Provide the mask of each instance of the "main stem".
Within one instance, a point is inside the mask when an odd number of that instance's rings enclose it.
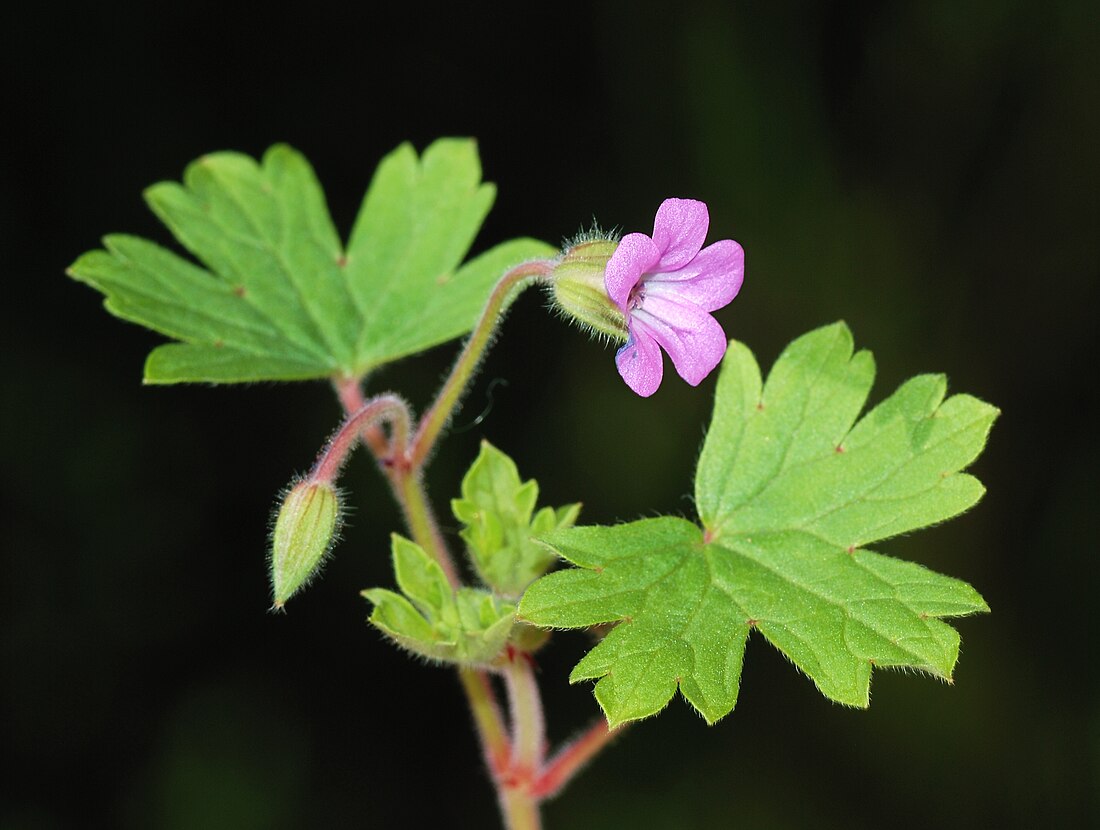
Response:
[[[540,826],[539,801],[533,787],[542,770],[545,751],[545,722],[540,695],[531,657],[510,647],[506,654],[506,664],[503,672],[512,722],[511,761],[507,775],[498,780],[497,785],[502,810],[511,830],[537,830]]]
[[[361,426],[361,438],[374,454],[393,491],[414,541],[441,565],[452,587],[457,588],[460,584],[454,564],[439,530],[422,485],[421,470],[412,470],[406,461],[407,451],[404,440],[399,442],[400,430],[394,430],[394,437],[387,443],[377,430],[377,421],[371,420]],[[508,764],[510,744],[498,702],[486,672],[460,667],[458,672],[473,718],[484,758],[496,783]],[[341,382],[337,386],[339,398],[349,417],[369,406],[358,383]]]
[[[510,649],[503,672],[512,725],[510,738],[489,676],[485,671],[462,667],[457,670],[476,727],[484,759],[492,775],[507,830],[541,830],[539,803],[559,790],[610,738],[612,733],[595,728],[545,766],[545,729],[541,698],[530,655]],[[370,448],[390,484],[414,541],[439,563],[453,588],[461,587],[458,572],[436,520],[423,485],[423,473],[427,460],[489,345],[502,314],[520,290],[551,273],[554,265],[547,260],[522,264],[505,274],[494,288],[481,315],[434,403],[422,416],[412,440],[408,440],[407,410],[398,398],[401,412],[391,409],[388,395],[375,400],[389,418],[358,416],[346,425]],[[358,380],[342,379],[333,384],[348,416],[364,411],[365,402]],[[391,434],[388,442],[378,425],[380,420],[390,420]],[[347,455],[341,432],[338,456]]]

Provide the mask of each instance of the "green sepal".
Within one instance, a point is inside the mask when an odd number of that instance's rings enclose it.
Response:
[[[515,608],[486,591],[464,587],[453,590],[440,566],[427,555],[420,546],[394,533],[392,540],[392,555],[396,579],[401,593],[379,588],[366,590],[361,593],[374,605],[369,621],[401,647],[430,660],[464,665],[483,666],[491,664],[504,648],[513,626]]]
[[[539,489],[536,480],[522,481],[512,458],[483,440],[478,456],[463,478],[460,498],[452,500],[452,512],[465,526],[460,534],[478,574],[484,583],[502,595],[518,597],[531,582],[546,571],[558,559],[554,552],[535,540],[542,535],[572,526],[580,511],[580,503],[556,508],[544,507],[535,512]]]
[[[605,284],[605,273],[608,262],[618,246],[618,240],[597,237],[583,239],[568,248],[556,263],[551,280],[551,296],[555,305],[565,317],[591,333],[612,342],[625,342],[629,337],[625,315],[608,294]]]
[[[288,599],[312,580],[330,551],[338,534],[341,520],[341,505],[338,493],[330,482],[302,480],[292,486],[286,493],[275,516],[272,532],[269,566],[275,609],[282,609]]]
[[[973,505],[984,492],[978,480],[961,471],[980,454],[998,410],[966,394],[945,398],[946,381],[936,374],[913,378],[856,422],[870,389],[875,367],[868,352],[853,353],[850,331],[840,322],[800,337],[779,357],[765,385],[749,349],[732,341],[723,362],[712,421],[696,471],[696,501],[702,525],[669,516],[609,527],[579,527],[550,534],[542,540],[578,568],[546,575],[530,586],[519,605],[519,618],[545,627],[578,628],[610,623],[616,626],[572,671],[571,681],[596,680],[595,694],[611,725],[651,716],[667,705],[677,689],[710,724],[729,713],[737,701],[745,643],[754,629],[781,651],[834,702],[867,707],[873,666],[912,668],[950,681],[959,651],[959,633],[939,619],[989,611],[984,599],[967,583],[865,549],[864,545],[948,519]]]

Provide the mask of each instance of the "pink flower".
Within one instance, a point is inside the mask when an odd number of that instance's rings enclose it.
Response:
[[[624,314],[630,338],[616,353],[617,369],[629,388],[645,398],[657,391],[663,376],[663,359],[659,348],[667,352],[680,376],[691,385],[697,385],[720,363],[727,345],[726,334],[710,313],[728,304],[737,294],[744,278],[744,249],[734,240],[722,240],[702,249],[709,224],[709,213],[703,201],[667,198],[657,210],[652,237],[636,232],[623,237],[607,264],[603,281],[609,296]]]

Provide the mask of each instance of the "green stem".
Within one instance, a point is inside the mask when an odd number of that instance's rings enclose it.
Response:
[[[463,667],[458,668],[459,677],[467,697],[479,736],[485,762],[495,781],[506,772],[511,757],[511,749],[501,713],[488,676],[485,672]]]
[[[528,796],[513,795],[509,789],[512,749],[488,674],[480,670],[458,667],[458,672],[474,722],[482,752],[497,791],[506,827],[510,830],[540,830],[537,803]],[[417,472],[407,471],[391,475],[391,482],[405,512],[413,539],[440,563],[453,588],[461,586],[453,562],[442,539]]]
[[[423,485],[423,470],[441,432],[453,414],[469,382],[489,345],[502,315],[519,291],[552,273],[552,262],[536,261],[517,266],[502,277],[493,290],[478,321],[432,406],[425,412],[411,441],[406,446],[407,422],[395,424],[390,441],[385,440],[373,419],[357,432],[377,459],[401,508],[412,538],[439,563],[454,590],[461,586],[457,570],[440,531]],[[491,772],[507,830],[540,830],[539,798],[534,792],[534,785],[541,776],[545,748],[544,723],[541,700],[530,657],[523,653],[509,652],[504,674],[509,697],[513,736],[509,740],[490,679],[484,671],[459,667],[458,673],[472,714],[485,761]],[[359,381],[338,380],[334,384],[343,406],[349,416],[364,405]]]
[[[372,421],[359,434],[375,456],[390,485],[414,540],[440,564],[453,587],[460,584],[454,564],[439,529],[422,483],[422,470],[410,468],[404,446],[408,430],[395,429],[393,446],[389,446],[379,432],[371,433],[368,428],[377,424]],[[506,824],[512,830],[538,830],[538,816],[536,807],[533,825],[529,819],[534,803],[525,805],[522,799],[506,799],[502,781],[510,763],[511,747],[497,699],[488,675],[485,671],[459,667],[458,672],[473,718],[484,758],[498,792]],[[362,409],[366,403],[359,384],[337,384],[340,401],[349,416]]]
[[[503,312],[520,291],[539,279],[552,274],[553,264],[548,261],[534,261],[517,266],[503,276],[493,290],[479,319],[433,405],[422,417],[408,452],[408,461],[414,469],[422,466],[433,448],[438,437],[453,413],[467,385],[491,341],[493,333]]]
[[[448,549],[428,500],[422,476],[418,471],[395,467],[389,474],[391,485],[405,515],[406,521],[413,539],[420,546],[439,564],[453,589],[461,587],[461,581],[454,561]]]
[[[545,748],[545,734],[544,717],[539,690],[530,655],[510,649],[507,656],[508,661],[504,670],[504,677],[512,723],[512,751],[511,768],[513,776],[530,783],[542,768]]]
[[[540,693],[530,655],[509,647],[503,672],[508,698],[512,729],[511,756],[507,774],[497,780],[498,794],[506,825],[511,830],[538,830],[541,825],[539,806],[540,799],[533,788],[542,771],[545,749],[545,725]]]
[[[537,800],[526,790],[502,787],[498,787],[500,806],[507,830],[541,830],[541,821],[539,808]]]

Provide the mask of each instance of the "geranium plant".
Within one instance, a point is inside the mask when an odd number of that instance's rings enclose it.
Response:
[[[539,827],[539,804],[559,791],[629,723],[657,715],[678,692],[710,724],[730,714],[737,701],[745,643],[753,630],[782,652],[832,701],[865,708],[873,667],[909,668],[950,680],[959,650],[959,635],[943,619],[988,610],[979,593],[962,582],[874,551],[868,546],[955,516],[978,502],[984,488],[963,470],[980,454],[998,410],[964,393],[948,396],[942,375],[916,376],[865,412],[875,368],[869,351],[857,351],[843,322],[825,326],[792,341],[764,378],[748,346],[728,338],[711,313],[735,299],[745,278],[744,250],[729,238],[704,245],[710,228],[707,207],[695,199],[667,199],[657,208],[652,234],[585,234],[559,250],[531,238],[506,241],[467,261],[465,257],[494,199],[471,140],[439,140],[421,154],[404,144],[380,162],[347,243],[339,238],[309,163],[289,146],[274,146],[259,162],[238,153],[213,153],[188,166],[182,183],[159,183],[146,191],[147,202],[194,260],[144,239],[116,234],[72,264],[70,275],[104,293],[107,311],[173,338],[150,353],[144,369],[147,384],[320,380],[331,384],[345,416],[308,475],[292,481],[275,513],[269,553],[273,608],[281,609],[316,576],[336,540],[347,494],[337,486],[344,461],[360,445],[372,455],[400,510],[404,527],[392,535],[393,586],[365,589],[371,624],[402,650],[458,672],[508,828]],[[578,526],[580,505],[541,505],[538,485],[493,444],[484,441],[449,508],[461,526],[462,562],[445,536],[425,488],[425,468],[516,294],[541,285],[563,316],[618,346],[614,364],[631,391],[648,398],[662,384],[665,353],[678,374],[693,387],[720,366],[712,417],[694,475],[695,518],[653,517],[613,526]],[[560,628],[590,628],[599,640],[571,672],[572,682],[592,681],[600,713],[585,733],[560,748],[547,747],[536,665],[538,649]],[[432,405],[418,414],[396,393],[367,391],[371,373],[381,365],[465,335],[465,343]]]

